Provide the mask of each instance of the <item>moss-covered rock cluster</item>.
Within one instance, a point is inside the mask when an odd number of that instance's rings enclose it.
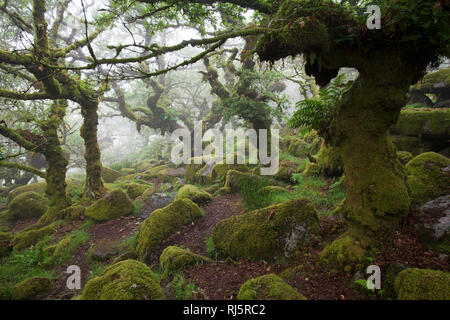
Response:
[[[193,185],[192,185],[187,184],[180,188],[175,198],[175,200],[181,199],[185,199],[186,198],[191,200],[195,203],[199,205],[205,204],[205,203],[209,202],[212,198],[212,196],[207,192]]]
[[[86,209],[86,216],[97,221],[103,221],[115,219],[121,216],[130,215],[133,211],[133,206],[132,202],[126,194],[120,189],[116,189],[107,194],[102,198],[98,200],[91,205]]]
[[[212,262],[212,259],[192,252],[188,249],[184,249],[176,246],[169,246],[165,248],[160,257],[160,266],[162,271],[165,272],[170,273],[184,270],[187,267],[193,265],[197,265],[205,263]]]
[[[214,227],[212,238],[217,249],[233,259],[239,259],[272,260],[276,258],[288,257],[296,250],[307,244],[318,232],[319,228],[319,221],[316,209],[310,200],[303,198],[296,200],[292,200],[251,212],[246,214],[235,216],[221,221]]]
[[[407,163],[406,168],[408,172],[408,177],[407,181],[410,189],[411,197],[413,203],[421,205],[428,201],[449,193],[450,191],[450,169],[449,171],[450,160],[445,156],[432,152],[428,152],[419,155]]]
[[[150,216],[142,224],[139,229],[137,236],[137,241],[136,254],[142,259],[147,260],[157,247],[160,244],[169,236],[183,226],[191,223],[203,215],[199,207],[189,199],[180,199],[174,201],[165,207],[160,209],[154,210]]]
[[[283,279],[274,274],[266,275],[251,279],[245,282],[241,287],[237,296],[237,300],[306,300],[306,298],[285,282],[284,283]]]
[[[139,261],[133,260],[125,260],[113,264],[104,270],[101,276],[93,278],[87,283],[79,300],[161,300],[165,298],[164,294],[154,274],[149,267]]]
[[[397,299],[402,300],[450,300],[450,273],[436,270],[409,268],[400,272],[395,279],[394,287],[397,294]]]

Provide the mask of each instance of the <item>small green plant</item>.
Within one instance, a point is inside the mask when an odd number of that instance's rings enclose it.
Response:
[[[137,233],[136,233],[132,235],[119,245],[120,250],[123,251],[130,251],[134,250],[137,244]]]
[[[135,199],[133,203],[133,214],[135,215],[139,214],[142,210],[144,206],[144,202],[140,199]]]
[[[218,260],[221,254],[220,252],[215,245],[212,237],[208,237],[205,241],[206,245],[206,249],[208,256],[216,260]]]
[[[196,289],[196,287],[194,283],[186,279],[183,274],[175,274],[171,282],[170,281],[169,286],[174,292],[174,294],[177,300],[188,300],[192,298]]]

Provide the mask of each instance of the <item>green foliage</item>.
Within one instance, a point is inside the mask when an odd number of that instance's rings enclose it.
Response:
[[[213,258],[214,260],[218,260],[219,258],[222,254],[223,253],[219,251],[215,245],[212,237],[210,235],[205,241],[206,247],[206,251],[209,257]]]
[[[175,298],[178,300],[187,300],[192,299],[194,293],[196,289],[196,287],[194,283],[186,279],[183,274],[179,273],[174,276],[172,280],[169,284],[169,286],[174,292]]]
[[[302,135],[311,130],[315,130],[321,134],[326,132],[331,123],[333,110],[341,97],[347,84],[344,74],[341,74],[332,81],[327,86],[320,89],[318,97],[299,101],[296,105],[297,110],[288,122],[288,125],[293,128],[302,128]]]

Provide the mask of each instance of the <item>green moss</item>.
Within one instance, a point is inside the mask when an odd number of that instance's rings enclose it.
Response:
[[[134,199],[140,196],[147,190],[149,186],[147,185],[135,183],[129,183],[127,186],[126,191],[128,195],[131,199]]]
[[[320,174],[320,169],[317,163],[316,163],[311,162],[307,163],[305,170],[302,173],[303,176],[306,177],[319,176]]]
[[[440,140],[448,140],[450,136],[450,109],[438,109],[434,108],[422,109],[408,109],[410,108],[401,110],[399,118],[395,126],[391,131],[392,133],[407,136],[409,136]]]
[[[278,258],[289,257],[294,250],[301,247],[309,242],[313,236],[317,234],[319,229],[319,221],[317,212],[310,200],[304,198],[296,200],[292,200],[245,214],[231,217],[220,222],[214,227],[212,236],[216,248],[230,257],[234,259],[245,259],[247,258],[257,260],[261,259],[270,260]]]
[[[450,86],[450,68],[445,68],[434,72],[429,73],[423,77],[421,81],[419,81],[415,86],[414,84],[413,89],[420,90],[430,90],[430,88],[435,87],[433,86],[440,83],[444,84],[442,85],[448,87]]]
[[[14,238],[12,242],[13,246],[13,249],[17,251],[22,250],[36,244],[40,240],[44,238],[45,236],[49,235],[55,231],[59,224],[60,223],[56,222],[50,225],[43,227],[35,229],[29,229],[31,230],[26,229],[22,231],[15,234]]]
[[[38,194],[43,195],[45,194],[46,184],[45,182],[40,182],[38,183],[34,183],[23,186],[18,187],[14,189],[9,193],[8,198],[8,202],[11,202],[14,198],[23,193],[32,191],[33,192],[40,193]]]
[[[181,271],[192,265],[197,265],[214,261],[209,258],[192,252],[188,249],[184,249],[179,247],[173,246],[169,246],[165,248],[160,257],[160,267],[163,272],[172,273],[177,271]]]
[[[287,149],[287,153],[299,158],[305,158],[307,155],[307,143],[301,139],[296,137],[292,139],[290,139],[288,148]]]
[[[287,280],[297,278],[303,268],[303,266],[302,265],[298,265],[287,269],[282,272],[281,272],[279,276],[283,279]]]
[[[414,157],[410,152],[406,151],[397,151],[397,157],[402,164],[405,165]]]
[[[250,185],[260,185],[260,181],[264,179],[260,177],[260,176],[234,170],[229,170],[227,173],[224,187],[228,189],[231,193],[238,192],[241,190],[243,186]]]
[[[246,172],[249,170],[247,166],[248,165],[242,164],[217,164],[212,167],[211,177],[213,181],[214,181],[219,178],[225,178],[226,175],[229,170],[234,170],[239,171]]]
[[[46,211],[48,209],[47,204],[48,200],[36,192],[30,191],[29,192],[25,192],[18,195],[8,204],[8,209],[13,219],[26,219],[30,218],[39,217],[43,215]]]
[[[396,277],[394,286],[397,294],[397,299],[402,300],[450,300],[450,273],[434,270],[413,268],[409,268],[402,271]]]
[[[175,201],[163,208],[155,210],[142,224],[139,229],[137,237],[137,245],[136,252],[140,258],[146,260],[151,255],[158,245],[162,243],[165,239],[183,226],[191,223],[202,216],[200,208],[193,202],[189,199],[180,199]]]
[[[279,163],[279,168],[277,172],[274,176],[277,180],[279,180],[287,182],[291,182],[291,179],[293,175],[298,173],[300,172],[299,168],[299,164],[297,162],[288,160],[281,160]]]
[[[125,260],[114,264],[105,269],[101,275],[87,282],[87,283],[79,300],[161,300],[165,298],[161,288],[153,272],[144,264],[135,260]]]
[[[8,255],[10,253],[12,249],[12,245],[13,235],[9,232],[1,232],[0,230],[0,258],[1,258]]]
[[[120,168],[120,173],[123,175],[128,175],[136,173],[136,170],[131,168],[122,168],[121,170]]]
[[[72,205],[74,206],[69,207],[61,212],[61,217],[70,221],[82,220],[83,219],[85,215],[86,209],[84,206],[80,205]]]
[[[320,173],[326,176],[336,177],[340,177],[343,173],[344,169],[344,165],[338,148],[328,145],[324,142],[321,146],[317,156],[317,165]]]
[[[153,178],[157,178],[163,181],[169,171],[172,170],[166,165],[160,165],[147,170],[142,174],[145,176],[149,179]]]
[[[122,173],[113,169],[106,167],[103,166],[102,169],[102,179],[107,183],[112,183],[118,178],[122,176]]]
[[[133,206],[132,202],[126,194],[120,189],[117,189],[112,191],[100,199],[95,202],[90,206],[86,210],[86,216],[93,219],[97,221],[103,221],[115,219],[121,216],[130,215],[133,211]]]
[[[412,202],[420,205],[450,192],[450,172],[448,169],[450,162],[448,158],[442,155],[432,152],[428,152],[420,155],[409,161],[405,168],[408,170],[408,178],[407,180],[410,190]]]
[[[395,286],[394,288],[395,280],[396,278],[399,273],[407,268],[407,267],[401,264],[395,263],[391,263],[388,267],[386,274],[384,278],[382,292],[382,298],[385,299],[396,299],[397,295],[395,291]]]
[[[279,277],[273,274],[266,275],[251,279],[245,282],[241,287],[237,296],[237,300],[306,300],[306,298],[285,282]]]
[[[49,278],[45,277],[32,277],[21,282],[14,286],[11,297],[14,300],[27,300],[35,298],[43,294],[50,292],[53,286],[53,280]]]
[[[359,242],[353,237],[349,234],[345,234],[334,241],[329,245],[324,248],[319,257],[321,262],[323,262],[329,265],[339,266],[342,269],[351,269],[355,265],[360,263],[364,261],[365,255],[365,251]]]
[[[200,205],[204,204],[208,202],[212,199],[212,196],[207,192],[193,185],[183,185],[185,186],[181,187],[177,194],[175,198],[175,200],[181,199],[185,199],[186,198],[191,200],[197,204]]]

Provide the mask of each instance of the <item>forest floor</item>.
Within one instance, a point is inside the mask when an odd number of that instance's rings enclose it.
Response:
[[[181,280],[177,278],[178,288],[174,284],[174,276],[161,277],[161,284],[168,299],[180,299],[180,293],[175,291],[186,291],[190,284],[190,292],[184,292],[183,298],[198,299],[235,299],[241,285],[251,278],[271,273],[279,274],[289,269],[289,276],[284,276],[284,280],[309,299],[378,299],[376,295],[363,292],[350,284],[354,275],[335,270],[332,266],[321,266],[317,263],[319,254],[323,247],[335,239],[346,230],[344,223],[335,217],[320,217],[321,233],[319,239],[312,243],[302,255],[289,262],[245,261],[236,262],[228,259],[191,267],[183,271]],[[53,291],[43,299],[66,299],[81,293],[82,290],[75,292],[66,288],[66,270],[68,265],[76,265],[80,267],[83,275],[90,275],[82,278],[82,288],[90,278],[99,274],[114,258],[110,258],[102,262],[94,262],[90,257],[91,249],[98,244],[106,241],[110,243],[118,242],[123,243],[135,235],[144,218],[133,215],[109,221],[90,225],[88,229],[89,240],[81,246],[76,251],[64,265],[57,266],[55,272],[57,283]],[[241,194],[232,194],[215,197],[202,208],[206,214],[190,225],[184,227],[163,242],[151,258],[149,266],[154,270],[158,270],[159,257],[164,248],[170,245],[185,247],[196,253],[208,255],[207,240],[211,235],[212,229],[218,222],[231,216],[244,213]],[[378,265],[384,274],[389,263],[396,262],[407,266],[449,271],[450,267],[450,257],[426,249],[421,244],[414,226],[419,216],[412,211],[403,224],[396,232],[392,245],[389,250],[372,258],[374,264]],[[58,240],[81,227],[84,222],[79,221],[66,224],[60,227],[53,236]],[[16,224],[10,229],[15,233],[34,223],[33,218]]]

